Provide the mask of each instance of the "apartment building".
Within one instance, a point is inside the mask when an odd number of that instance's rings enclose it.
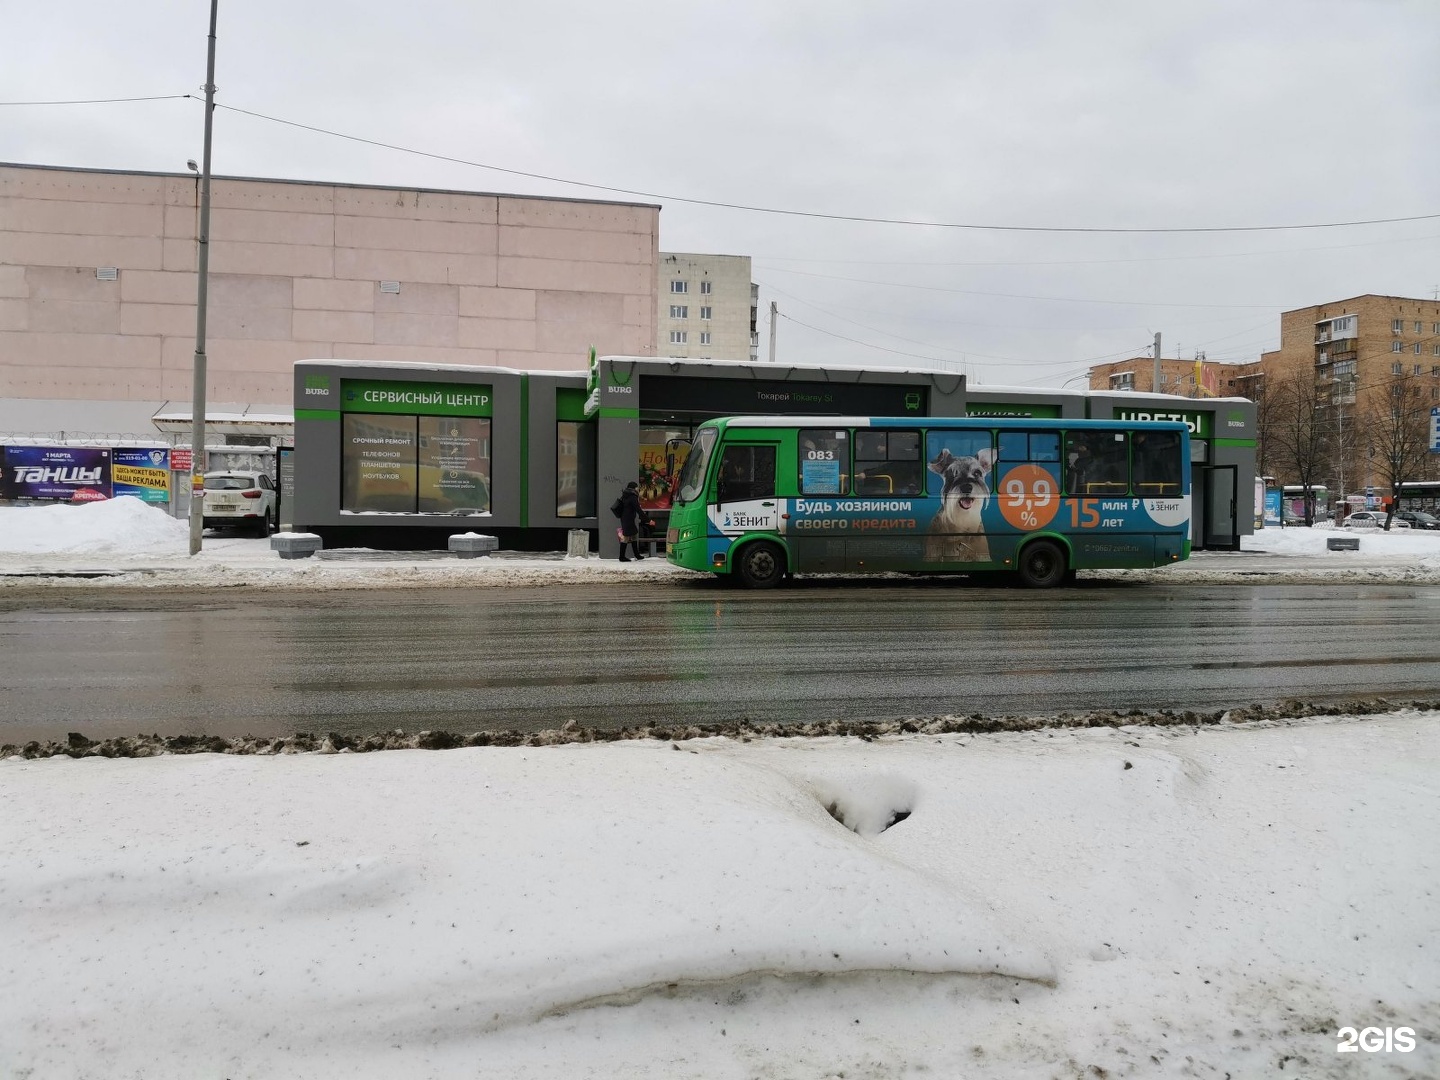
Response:
[[[1363,404],[1375,389],[1387,394],[1391,376],[1419,378],[1422,398],[1440,404],[1440,301],[1369,294],[1281,313],[1281,348],[1262,354],[1261,364],[1277,374],[1310,369],[1333,401]]]
[[[678,358],[750,361],[757,360],[758,348],[757,322],[758,288],[751,280],[751,260],[748,256],[660,253],[659,262],[655,350],[658,355]]]
[[[208,411],[223,432],[225,416],[289,415],[295,361],[318,358],[522,369],[583,371],[589,349],[642,356],[655,354],[659,206],[445,190],[216,176],[212,182],[207,313]],[[200,181],[194,174],[131,172],[0,163],[0,434],[92,433],[154,435],[156,414],[189,417],[195,349]]]
[[[1202,359],[1191,360],[1160,358],[1158,385],[1154,357],[1140,357],[1096,366],[1088,370],[1089,389],[1169,394],[1191,398],[1214,397],[1253,397],[1251,391],[1259,373],[1255,362],[1241,363],[1214,362]]]
[[[1343,494],[1375,491],[1386,484],[1385,457],[1395,449],[1395,434],[1386,435],[1387,417],[1413,417],[1416,425],[1427,422],[1429,410],[1440,404],[1440,300],[1367,294],[1281,313],[1281,348],[1262,354],[1261,365],[1276,381],[1301,372],[1312,374],[1323,418],[1334,425],[1334,453],[1328,463],[1326,482]],[[1433,467],[1433,456],[1417,464],[1428,473]],[[1367,436],[1367,425],[1378,420],[1378,426]],[[1403,402],[1403,414],[1393,411]]]

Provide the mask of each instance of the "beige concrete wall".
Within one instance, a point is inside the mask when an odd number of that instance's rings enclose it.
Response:
[[[422,361],[558,370],[582,370],[591,344],[601,353],[649,355],[655,351],[659,207],[486,194],[216,178],[212,183],[209,291],[207,310],[208,398],[213,401],[289,402],[293,361],[310,358]],[[195,340],[199,183],[195,176],[99,172],[0,165],[0,395],[14,398],[190,401]],[[100,267],[116,268],[117,280],[97,280]],[[381,281],[399,281],[399,294],[381,292]]]

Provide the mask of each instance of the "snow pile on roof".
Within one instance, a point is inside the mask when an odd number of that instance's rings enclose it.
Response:
[[[0,509],[0,553],[83,553],[102,554],[144,552],[183,552],[188,546],[188,523],[169,516],[167,512],[132,496],[121,496],[113,499],[73,505],[65,504],[6,508]]]

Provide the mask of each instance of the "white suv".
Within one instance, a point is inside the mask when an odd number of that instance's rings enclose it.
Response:
[[[268,536],[274,529],[277,517],[277,493],[271,478],[263,472],[225,471],[204,475],[203,483],[203,525],[207,528],[251,528],[260,536]]]

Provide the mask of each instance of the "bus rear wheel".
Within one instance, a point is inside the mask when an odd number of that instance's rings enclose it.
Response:
[[[1066,580],[1068,567],[1064,553],[1057,543],[1046,540],[1036,540],[1026,545],[1020,553],[1017,570],[1021,584],[1028,588],[1051,588]]]
[[[776,544],[765,541],[759,541],[748,545],[742,550],[738,560],[738,570],[740,578],[747,587],[755,589],[766,589],[775,587],[783,579],[786,567],[784,553]]]

